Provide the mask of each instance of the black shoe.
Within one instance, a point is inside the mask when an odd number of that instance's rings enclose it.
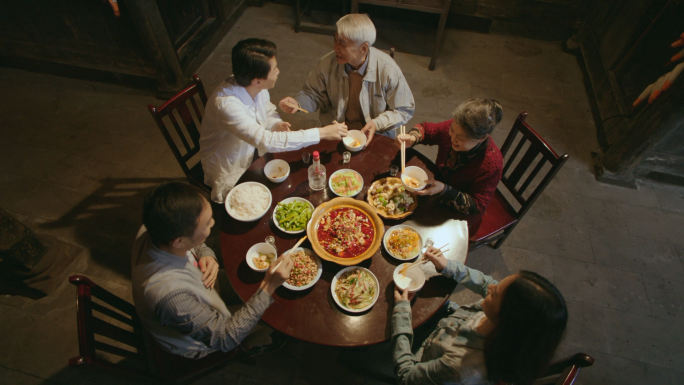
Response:
[[[262,345],[256,345],[248,350],[243,348],[244,352],[251,356],[255,356],[269,353],[273,352],[283,347],[287,343],[287,338],[285,334],[274,331],[268,338],[266,343]]]

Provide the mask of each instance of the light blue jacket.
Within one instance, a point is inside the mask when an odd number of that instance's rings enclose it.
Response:
[[[477,332],[476,328],[485,316],[481,306],[483,300],[466,306],[451,305],[455,310],[450,316],[439,321],[438,327],[423,343],[419,351],[414,355],[411,351],[413,336],[410,301],[402,300],[395,304],[392,316],[392,336],[394,369],[400,384],[404,385],[413,384],[494,384],[487,379],[483,347],[485,336]],[[469,268],[460,262],[449,260],[447,267],[442,271],[442,275],[452,278],[472,291],[486,297],[489,284],[497,284],[497,281],[477,270]]]

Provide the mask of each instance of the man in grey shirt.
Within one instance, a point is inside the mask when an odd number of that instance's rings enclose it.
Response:
[[[289,256],[281,257],[282,263],[266,272],[266,276],[259,289],[245,305],[233,315],[229,311],[214,287],[219,268],[214,252],[203,244],[214,224],[211,206],[195,187],[182,183],[166,183],[156,187],[146,197],[143,206],[143,225],[136,238],[132,253],[132,281],[134,302],[142,324],[164,350],[189,358],[200,358],[216,351],[228,351],[237,347],[250,333],[273,300],[272,294],[289,276],[293,263]]]
[[[390,56],[372,46],[376,37],[376,30],[370,18],[364,14],[347,14],[337,21],[334,42],[334,51],[323,56],[316,67],[309,74],[302,90],[294,97],[286,97],[280,101],[279,106],[284,112],[292,114],[300,110],[296,107],[312,112],[321,110],[320,119],[323,125],[334,120],[345,123],[350,130],[361,130],[366,136],[369,145],[375,133],[395,137],[395,129],[407,123],[413,115],[415,110],[414,97],[400,68]]]

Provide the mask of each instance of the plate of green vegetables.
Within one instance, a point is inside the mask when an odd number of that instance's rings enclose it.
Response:
[[[313,204],[304,198],[296,197],[287,198],[278,203],[273,212],[273,220],[276,226],[282,231],[289,234],[298,234],[304,232],[311,217],[314,210]]]

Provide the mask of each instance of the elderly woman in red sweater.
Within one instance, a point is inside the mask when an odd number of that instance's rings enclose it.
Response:
[[[503,165],[503,158],[500,151],[489,135],[502,118],[503,110],[498,101],[491,99],[471,99],[456,107],[453,119],[439,123],[424,123],[416,125],[409,133],[397,136],[397,143],[400,147],[403,140],[408,148],[417,144],[439,145],[436,163],[440,171],[435,176],[435,180],[429,180],[425,189],[415,194],[422,195],[437,195],[440,202],[467,216],[469,231],[473,235],[480,226],[483,215],[494,193],[501,178]]]

